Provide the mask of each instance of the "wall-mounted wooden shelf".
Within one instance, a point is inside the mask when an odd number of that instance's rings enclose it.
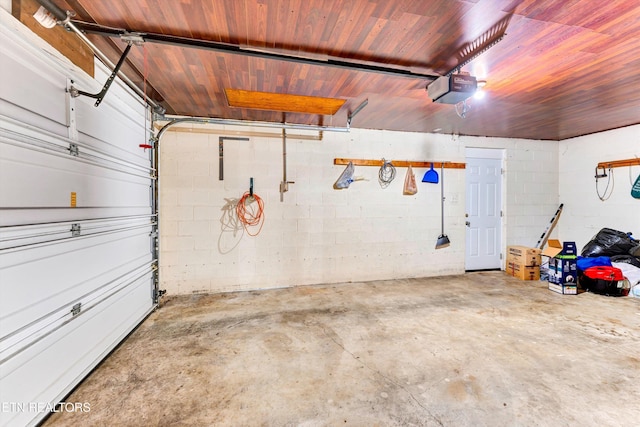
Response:
[[[446,169],[466,169],[466,163],[448,162],[415,161],[407,161],[389,160],[394,167],[407,167],[410,165],[414,168],[430,168],[433,163],[433,168],[439,168],[442,166]],[[379,167],[383,165],[383,161],[380,159],[376,160],[360,159],[334,158],[334,165],[348,165],[350,161],[355,166],[375,166]]]
[[[629,166],[640,165],[640,158],[636,158],[634,159],[630,159],[613,161],[603,162],[598,163],[597,168],[600,169],[605,169],[621,167]]]

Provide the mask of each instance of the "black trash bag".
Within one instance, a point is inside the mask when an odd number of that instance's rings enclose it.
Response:
[[[640,258],[640,245],[639,245],[637,246],[636,246],[629,251],[629,254],[637,258]]]
[[[590,257],[624,255],[628,255],[631,249],[638,245],[639,242],[631,237],[631,233],[627,233],[607,228],[603,228],[584,247],[581,254],[584,257]]]
[[[620,263],[625,263],[630,264],[639,268],[640,268],[640,260],[637,258],[631,255],[616,255],[611,257],[610,258],[611,262]]]

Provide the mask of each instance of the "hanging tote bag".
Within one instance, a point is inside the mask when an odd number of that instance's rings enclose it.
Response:
[[[631,196],[636,199],[640,199],[640,175],[639,175],[631,189]]]

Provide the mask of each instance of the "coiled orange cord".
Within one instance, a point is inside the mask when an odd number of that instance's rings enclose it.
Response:
[[[249,192],[245,192],[243,196],[239,200],[236,206],[236,212],[239,220],[242,224],[246,231],[251,236],[257,236],[260,232],[264,223],[264,201],[255,193],[251,196]],[[254,227],[259,226],[258,230],[254,235],[249,231],[249,227]],[[251,202],[256,201],[255,205]]]

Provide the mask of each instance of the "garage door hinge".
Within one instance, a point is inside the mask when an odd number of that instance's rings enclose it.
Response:
[[[80,236],[81,232],[81,225],[76,223],[77,224],[72,224],[71,229],[72,237],[75,237]]]
[[[157,304],[164,294],[166,294],[166,290],[158,289],[157,288],[154,292],[153,299],[155,304]]]
[[[500,260],[504,259],[503,258],[503,254],[501,252],[500,254]]]
[[[77,144],[71,143],[69,145],[69,149],[70,155],[77,157],[79,154],[79,149]]]
[[[77,316],[81,311],[81,302],[74,304],[71,310],[72,316]]]

